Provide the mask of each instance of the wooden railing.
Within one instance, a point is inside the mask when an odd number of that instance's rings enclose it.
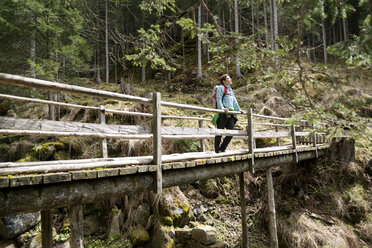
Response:
[[[157,166],[157,184],[156,191],[161,193],[162,183],[162,139],[188,139],[201,140],[202,153],[190,157],[186,154],[176,159],[191,159],[224,156],[224,154],[217,154],[205,151],[205,140],[213,138],[217,135],[230,136],[241,139],[248,140],[248,149],[238,150],[235,154],[251,154],[252,171],[254,172],[254,153],[260,151],[276,151],[282,149],[296,149],[303,144],[315,146],[326,142],[324,132],[317,132],[314,127],[309,127],[307,121],[300,121],[298,125],[290,125],[285,123],[290,119],[254,114],[251,108],[245,116],[237,111],[230,111],[231,114],[237,114],[247,123],[246,130],[227,130],[208,128],[203,128],[203,122],[210,121],[211,117],[207,118],[195,116],[178,116],[164,115],[160,112],[164,107],[178,108],[210,113],[223,113],[223,110],[214,109],[197,106],[162,101],[160,93],[152,93],[152,99],[127,95],[77,86],[0,73],[0,83],[59,92],[64,92],[82,95],[126,101],[152,106],[152,113],[145,113],[108,109],[103,106],[88,106],[31,98],[0,94],[1,99],[72,108],[98,111],[99,124],[93,123],[66,122],[50,120],[34,120],[0,116],[0,135],[34,135],[55,137],[62,136],[96,137],[101,139],[101,159],[91,159],[92,165],[98,167],[115,166],[129,164],[151,163]],[[152,139],[153,145],[153,157],[117,158],[108,159],[107,138],[134,139]],[[112,125],[106,124],[106,113],[148,118],[152,118],[152,128],[138,125]],[[181,119],[198,121],[198,125],[191,127],[162,126],[162,119]],[[0,163],[0,175],[2,175],[1,169],[17,167],[17,173],[22,173],[22,166],[28,171],[29,166],[42,166],[44,162],[29,162],[27,163]],[[264,150],[256,148],[255,140],[262,138],[276,139],[276,146]],[[75,164],[79,164],[82,160],[56,161],[54,165],[73,164],[71,171],[80,167]],[[296,161],[298,161],[297,152],[296,153]],[[172,162],[171,158],[166,162]]]

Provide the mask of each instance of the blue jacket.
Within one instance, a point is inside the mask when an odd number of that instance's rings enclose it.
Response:
[[[227,94],[223,97],[224,91],[225,90],[223,85],[220,85],[217,89],[216,94],[216,98],[217,108],[220,109],[226,108],[230,109],[234,109],[236,111],[241,111],[237,101],[235,97],[231,87],[229,86],[224,86],[227,87]]]

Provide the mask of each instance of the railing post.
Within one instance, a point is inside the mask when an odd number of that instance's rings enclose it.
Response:
[[[245,189],[244,176],[244,172],[243,172],[239,174],[239,178],[240,194],[241,211],[242,227],[242,248],[247,248],[249,247],[248,238],[248,228],[247,223],[246,208]]]
[[[205,141],[203,138],[201,141],[200,139],[201,151],[201,152],[205,152]],[[203,128],[203,120],[199,120],[199,128]]]
[[[83,207],[81,204],[77,204],[79,205],[68,206],[68,209],[70,220],[71,235],[69,243],[71,248],[82,248],[84,247],[83,242],[83,213]]]
[[[269,213],[270,215],[269,219],[270,235],[270,247],[273,248],[278,248],[277,228],[276,223],[276,212],[275,208],[274,191],[272,176],[272,167],[266,168],[266,172],[268,191]]]
[[[102,138],[101,141],[101,157],[106,158],[108,158],[107,141],[107,139],[106,138]],[[100,107],[99,114],[99,120],[100,124],[106,124],[105,112],[105,108],[102,104]]]
[[[254,136],[253,127],[253,113],[252,108],[249,108],[247,117],[248,119],[248,125],[247,129],[248,137],[248,144],[249,154],[251,154],[251,173],[253,173],[255,172],[254,165],[254,139],[253,134]]]
[[[48,105],[49,109],[49,112],[48,117],[49,115],[49,120],[55,120],[55,106],[50,104]],[[50,101],[54,101],[54,95],[52,91],[48,91],[48,100]]]
[[[158,166],[157,167],[156,182],[156,187],[155,192],[159,195],[162,191],[162,149],[161,142],[162,144],[161,133],[161,96],[159,92],[157,92],[153,94],[153,121],[152,125],[153,139],[153,163]]]
[[[317,137],[315,127],[315,125],[313,125],[313,145],[315,148],[315,153],[317,159],[318,157],[317,142]]]
[[[295,126],[293,123],[291,126],[292,145],[292,148],[296,150],[295,151],[296,163],[298,163],[298,155],[297,150],[296,137]]]
[[[41,213],[41,221],[42,241],[42,248],[52,248],[53,246],[52,226],[52,212],[49,208],[48,210],[42,210]]]
[[[279,146],[280,146],[280,138],[278,138],[280,137],[276,138],[276,145]],[[275,129],[276,132],[278,132],[278,126],[276,126]]]

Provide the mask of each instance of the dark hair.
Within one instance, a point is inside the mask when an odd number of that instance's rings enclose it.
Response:
[[[220,82],[222,86],[224,84],[223,81],[225,81],[228,75],[229,76],[228,74],[227,74],[223,74],[220,78]]]

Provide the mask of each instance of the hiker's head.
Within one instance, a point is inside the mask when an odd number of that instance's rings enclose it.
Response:
[[[230,86],[232,82],[232,81],[229,75],[227,74],[223,74],[220,78],[220,83],[223,85]]]

